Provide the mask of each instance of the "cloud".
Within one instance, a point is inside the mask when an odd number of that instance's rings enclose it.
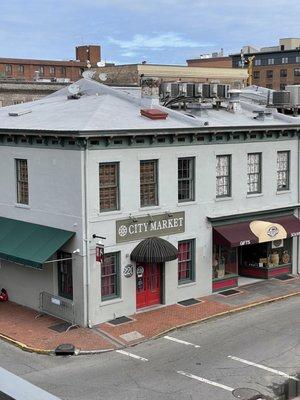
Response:
[[[133,57],[137,55],[138,55],[138,53],[133,51],[129,51],[121,53],[121,56],[126,57]]]
[[[146,49],[157,50],[167,48],[195,48],[213,46],[213,44],[209,43],[199,43],[195,41],[190,39],[186,39],[179,34],[174,32],[170,32],[166,33],[158,34],[155,36],[146,35],[138,34],[134,35],[131,40],[121,40],[110,37],[108,38],[109,42],[118,46],[123,49],[135,50],[140,49]]]

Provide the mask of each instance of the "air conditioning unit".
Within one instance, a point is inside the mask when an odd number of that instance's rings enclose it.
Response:
[[[285,105],[291,104],[290,103],[290,92],[286,91],[274,91],[273,94],[273,105],[278,107],[282,107]]]
[[[300,106],[300,85],[286,85],[286,91],[290,92],[290,102],[292,106]]]
[[[280,248],[283,247],[284,243],[285,242],[281,239],[282,240],[278,240],[272,241],[271,248],[274,249]]]

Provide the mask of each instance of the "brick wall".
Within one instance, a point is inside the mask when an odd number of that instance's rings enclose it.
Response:
[[[190,67],[213,67],[228,68],[232,68],[232,61],[230,57],[217,57],[215,58],[199,59],[195,59],[187,60],[187,65]]]

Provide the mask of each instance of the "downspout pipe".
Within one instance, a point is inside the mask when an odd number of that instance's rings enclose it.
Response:
[[[300,197],[300,155],[300,142],[299,131],[297,136],[298,138],[298,144],[297,163],[297,189],[298,199],[298,203],[299,205]],[[298,235],[297,238],[297,272],[299,275],[300,271],[300,258],[299,260],[300,254],[299,255],[300,250],[300,238]],[[297,211],[297,215],[299,219],[300,217],[300,211],[298,207]]]
[[[84,221],[85,233],[84,237],[85,251],[86,254],[84,268],[85,266],[85,294],[86,292],[85,306],[86,324],[90,329],[92,326],[90,316],[90,244],[89,215],[88,192],[88,140],[86,140],[84,150],[84,169],[83,173],[84,177]]]

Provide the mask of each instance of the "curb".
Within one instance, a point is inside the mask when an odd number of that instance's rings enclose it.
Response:
[[[13,339],[8,336],[5,335],[0,333],[0,339],[19,348],[24,351],[32,353],[40,354],[45,355],[52,355],[54,354],[54,350],[49,350],[36,348],[28,346],[25,344],[19,341]]]
[[[175,330],[194,325],[199,323],[204,322],[228,315],[234,314],[236,313],[245,311],[259,306],[264,305],[283,300],[300,295],[300,291],[270,299],[264,300],[244,306],[236,308],[219,313],[200,319],[184,323],[168,329],[153,336],[137,342],[132,344],[125,344],[121,347],[124,348],[133,347],[139,344],[144,343],[148,341],[156,339],[162,336]],[[0,333],[0,339],[17,347],[24,351],[44,355],[53,355],[55,354],[54,350],[48,350],[31,347],[19,341],[13,339],[5,335]],[[76,355],[86,355],[101,354],[114,351],[116,349],[110,349],[84,350],[76,349]]]

